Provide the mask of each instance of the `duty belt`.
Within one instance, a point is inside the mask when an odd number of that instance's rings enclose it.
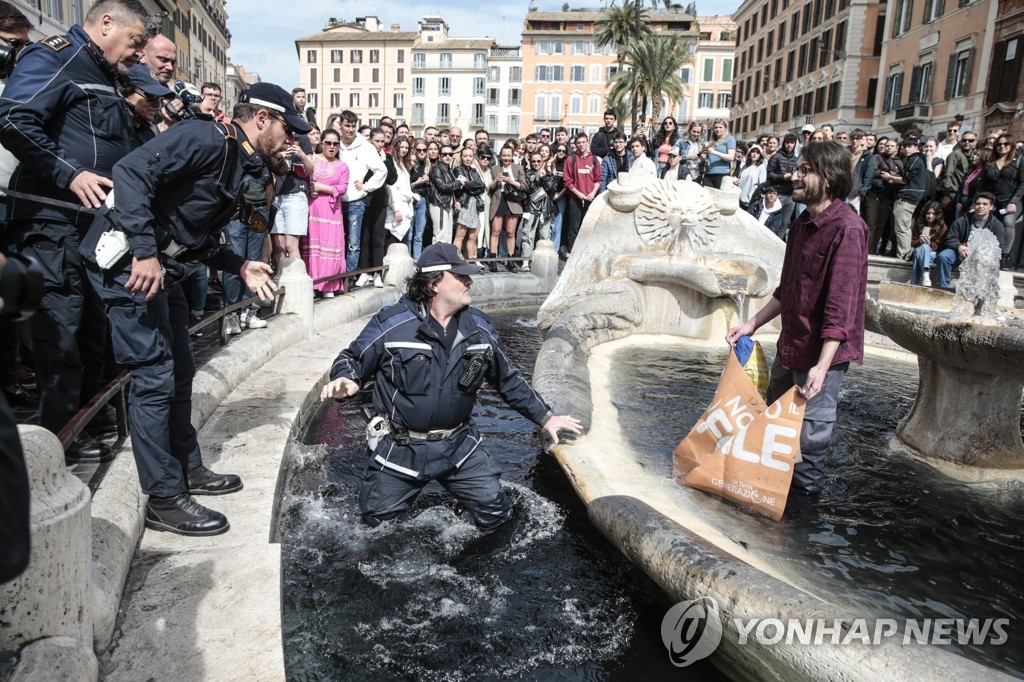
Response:
[[[420,440],[433,442],[446,439],[464,426],[465,422],[459,424],[449,429],[438,429],[425,432],[421,432],[408,429],[391,421],[390,427],[393,438],[400,444],[404,444],[411,440]]]

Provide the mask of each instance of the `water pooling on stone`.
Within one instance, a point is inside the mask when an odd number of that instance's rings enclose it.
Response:
[[[916,390],[915,365],[869,356],[864,367],[851,368],[843,387],[836,435],[828,462],[826,487],[819,499],[792,495],[783,520],[777,524],[708,494],[680,487],[702,518],[732,540],[771,562],[788,581],[867,618],[1010,618],[1009,641],[1005,646],[963,647],[960,653],[1019,676],[1024,669],[1024,659],[1014,627],[1024,615],[1024,547],[1019,530],[1024,526],[1024,488],[1019,482],[987,487],[965,485],[949,479],[922,462],[891,451],[887,446],[899,418],[907,412]],[[630,348],[616,353],[612,396],[623,431],[630,434],[637,459],[654,475],[671,476],[672,451],[712,399],[725,353],[682,347]],[[766,345],[766,355],[773,358],[775,349]]]
[[[435,483],[427,487],[409,520],[370,529],[360,525],[355,490],[366,460],[363,421],[354,402],[323,408],[306,435],[307,444],[292,464],[295,471],[279,516],[284,570],[283,601],[286,668],[289,679],[478,679],[499,678],[616,679],[676,675],[657,633],[667,605],[658,601],[645,576],[633,567],[590,526],[583,509],[554,460],[541,454],[533,425],[508,408],[489,388],[481,396],[476,414],[489,454],[498,460],[517,506],[514,522],[491,537],[481,536],[467,515],[457,515],[454,500]],[[529,375],[540,341],[533,309],[492,315],[513,360]],[[722,678],[707,664],[689,667],[704,679]]]

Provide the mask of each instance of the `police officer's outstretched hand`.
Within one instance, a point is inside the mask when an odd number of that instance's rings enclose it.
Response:
[[[131,274],[125,285],[126,291],[134,293],[144,293],[146,301],[152,299],[160,289],[162,282],[162,270],[159,259],[155,256],[140,259],[133,257],[132,262]]]
[[[113,183],[110,179],[89,171],[81,171],[71,180],[69,187],[76,195],[84,206],[91,208],[100,208],[106,196],[105,188],[113,187]]]
[[[245,261],[240,272],[240,276],[250,290],[264,300],[269,300],[273,299],[273,292],[277,290],[277,284],[272,280],[273,269],[268,264],[258,261]]]
[[[553,416],[544,423],[543,427],[550,436],[554,444],[559,444],[558,430],[566,430],[578,435],[582,434],[582,423],[577,419],[571,416]]]
[[[359,390],[359,385],[355,382],[349,379],[342,377],[328,383],[323,389],[320,396],[320,400],[326,400],[330,398],[346,398],[355,395]]]

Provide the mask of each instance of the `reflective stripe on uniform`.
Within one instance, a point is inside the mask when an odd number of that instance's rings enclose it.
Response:
[[[414,478],[419,477],[419,472],[412,470],[390,462],[383,458],[379,455],[375,455],[374,459],[382,466],[399,472]]]
[[[433,349],[431,345],[425,343],[409,342],[386,342],[384,345],[386,349],[402,348],[426,350],[431,352]]]

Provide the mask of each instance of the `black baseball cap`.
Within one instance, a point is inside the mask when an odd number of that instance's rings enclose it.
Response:
[[[465,275],[469,276],[478,274],[483,270],[482,266],[465,261],[460,255],[454,244],[448,243],[436,243],[430,245],[422,251],[416,265],[418,272],[424,273],[449,271],[455,274]]]
[[[271,83],[261,82],[252,85],[241,94],[239,102],[256,105],[282,114],[285,121],[294,133],[301,134],[308,134],[313,127],[295,110],[292,95],[280,87]]]
[[[140,64],[136,64],[131,66],[125,75],[134,90],[150,96],[161,97],[166,97],[174,94],[171,90],[154,78],[148,68]]]

